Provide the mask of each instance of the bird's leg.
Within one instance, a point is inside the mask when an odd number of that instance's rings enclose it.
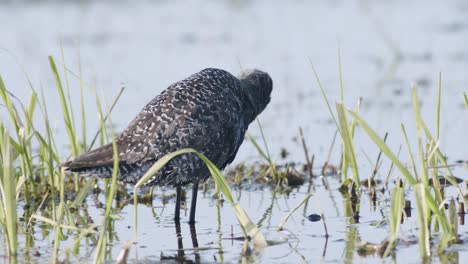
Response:
[[[179,222],[177,220],[175,224],[176,229],[176,233],[178,245],[178,254],[177,254],[179,258],[183,258],[185,254],[184,252],[183,239],[181,232],[181,227]]]
[[[177,186],[176,189],[176,199],[175,212],[174,219],[176,223],[179,223],[180,217],[180,213],[181,195],[182,190],[181,186]]]
[[[193,250],[194,248],[195,258],[195,263],[201,263],[200,258],[199,247],[196,230],[196,225],[194,224],[190,224],[190,230],[192,242]]]
[[[199,181],[197,178],[197,180],[193,182],[192,193],[191,207],[190,210],[189,224],[194,224],[195,222],[195,215],[196,207],[197,197]]]

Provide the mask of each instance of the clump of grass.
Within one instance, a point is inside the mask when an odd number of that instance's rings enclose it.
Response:
[[[439,208],[443,208],[444,200],[440,192],[440,188],[430,186],[429,181],[430,165],[439,162],[445,165],[450,174],[445,178],[461,193],[446,161],[439,149],[437,144],[429,132],[421,116],[419,108],[419,104],[416,87],[413,84],[413,107],[415,115],[417,130],[418,147],[420,170],[416,171],[416,162],[409,147],[407,135],[402,125],[403,132],[413,166],[413,172],[410,172],[390,149],[388,145],[370,127],[358,114],[350,110],[350,112],[356,119],[362,128],[380,149],[392,162],[399,170],[405,179],[410,185],[415,193],[418,213],[420,252],[423,257],[430,256],[431,224],[432,220],[437,221],[440,225],[442,229],[443,241],[455,241],[457,237],[456,229],[451,225],[449,217]],[[401,196],[395,194],[392,198],[395,205],[400,204]],[[432,179],[437,179],[437,170],[432,174]],[[423,143],[425,141],[429,142],[425,151]],[[433,180],[433,186],[438,186],[438,180]],[[434,191],[434,195],[430,192],[431,187]],[[393,233],[396,226],[392,226]],[[441,250],[446,247],[442,247]]]
[[[24,232],[27,241],[31,241],[34,234],[33,226],[37,220],[53,228],[53,252],[55,261],[59,259],[60,244],[67,236],[68,232],[77,232],[79,239],[94,233],[94,225],[78,228],[75,221],[83,218],[77,210],[91,188],[91,184],[86,181],[79,180],[77,176],[72,177],[62,172],[59,166],[62,156],[58,150],[49,116],[44,93],[35,89],[26,74],[31,94],[27,105],[25,105],[8,90],[0,75],[0,98],[10,119],[0,121],[1,135],[0,145],[2,178],[0,191],[1,195],[0,222],[4,224],[4,229],[8,239],[7,244],[12,255],[17,252],[18,229],[16,224],[21,221],[17,213],[18,199],[24,199],[24,213],[21,217],[24,221],[29,232]],[[64,85],[54,58],[50,55],[49,62],[59,96],[64,125],[66,129],[73,156],[77,155],[86,150],[86,143],[80,143],[76,134],[74,117],[66,66],[63,67],[66,85]],[[84,100],[81,99],[82,122],[85,122],[84,109]],[[73,192],[78,192],[73,202],[68,202],[68,196],[73,196]],[[43,133],[35,129],[35,124],[45,128]],[[11,127],[14,134],[12,135],[5,130],[5,126]],[[43,116],[42,122],[37,118],[38,112]],[[27,247],[32,243],[26,243]]]
[[[261,124],[259,119],[257,117],[257,123],[260,130],[264,150],[260,145],[248,132],[246,135],[247,139],[253,144],[258,153],[266,162],[266,164],[261,164],[258,166],[251,166],[251,169],[254,170],[258,169],[260,170],[254,180],[259,183],[274,184],[278,188],[289,186],[300,186],[305,182],[303,174],[299,173],[294,164],[289,164],[289,163],[278,165],[272,158],[270,154],[267,142],[265,136],[263,132],[263,128]],[[308,163],[309,168],[312,163],[307,157]],[[311,169],[310,167],[309,176],[312,177]],[[308,169],[306,166],[305,168],[307,171]],[[247,177],[251,175],[249,174]]]
[[[412,83],[412,98],[416,129],[417,148],[417,157],[413,156],[405,126],[401,125],[404,138],[412,166],[409,170],[382,138],[360,117],[358,112],[359,108],[352,110],[346,108],[343,103],[344,97],[341,64],[341,59],[339,59],[340,93],[340,102],[336,104],[336,117],[316,72],[313,66],[312,67],[315,77],[329,112],[340,134],[342,143],[342,157],[341,168],[343,185],[352,182],[359,188],[359,175],[353,142],[354,131],[357,123],[380,150],[392,163],[400,172],[404,179],[409,185],[415,195],[418,214],[419,238],[420,252],[422,257],[428,257],[431,253],[431,241],[433,229],[441,228],[442,238],[439,243],[439,252],[443,252],[448,245],[457,241],[457,228],[452,224],[453,218],[453,212],[449,215],[443,210],[445,202],[443,187],[439,181],[439,175],[442,174],[446,182],[455,187],[460,197],[463,195],[452,172],[439,148],[440,128],[440,115],[442,91],[442,75],[439,74],[437,102],[435,120],[435,138],[430,132],[421,115],[416,85]],[[404,200],[404,190],[401,182],[400,186],[395,187],[392,193],[390,216],[390,239],[386,245],[385,256],[394,248],[401,222]],[[352,169],[354,182],[346,176],[348,167]],[[465,93],[464,97],[465,105],[468,109],[468,100]],[[445,174],[440,173],[439,168],[445,168]],[[348,121],[348,113],[352,116],[352,121]],[[344,185],[341,190],[349,190]]]

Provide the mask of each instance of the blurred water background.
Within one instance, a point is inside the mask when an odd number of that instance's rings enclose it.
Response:
[[[414,117],[412,110],[410,83],[417,83],[424,116],[430,128],[434,130],[438,75],[442,73],[441,148],[451,161],[467,159],[466,136],[468,116],[463,107],[462,95],[468,88],[468,2],[463,0],[445,1],[428,0],[354,1],[335,0],[301,1],[232,0],[228,1],[0,1],[0,73],[7,87],[19,98],[26,100],[30,93],[25,71],[36,88],[42,88],[47,97],[51,120],[61,120],[59,101],[47,56],[52,55],[60,62],[62,47],[66,66],[76,74],[81,66],[83,79],[98,90],[109,105],[121,86],[125,86],[125,91],[112,114],[117,130],[123,129],[148,101],[169,85],[207,67],[223,68],[236,75],[243,69],[256,68],[269,72],[275,82],[271,103],[260,117],[272,156],[279,161],[282,147],[291,154],[286,160],[304,162],[302,147],[297,139],[299,126],[303,128],[306,141],[319,164],[325,160],[336,129],[329,114],[312,71],[314,66],[329,98],[334,102],[339,98],[339,51],[341,56],[346,106],[353,107],[362,98],[360,113],[381,135],[389,131],[388,143],[395,150],[404,143],[399,123],[407,125],[409,135],[415,136]],[[363,167],[369,166],[365,155],[375,158],[378,149],[358,129],[356,143],[359,161]],[[88,98],[88,135],[93,136],[98,127],[94,97],[90,94]],[[234,163],[258,159],[259,155],[249,142],[245,142]],[[323,245],[315,247],[301,246],[307,262],[319,258]],[[200,218],[214,214],[210,198],[200,201]],[[323,201],[327,215],[341,215],[333,199]],[[72,95],[78,104],[79,82],[71,73],[69,77]],[[64,127],[56,126],[58,142],[66,142]],[[173,224],[167,221],[151,227],[167,227],[164,232],[174,233]],[[339,247],[324,260],[337,261],[341,256]],[[252,124],[249,132],[258,140],[260,135],[257,124]],[[246,203],[246,211],[262,211],[255,203]],[[303,239],[314,238],[314,230],[305,231]],[[272,261],[277,257],[271,249],[264,257]],[[307,222],[295,226],[300,233]],[[230,222],[226,222],[224,231],[228,233]],[[268,201],[259,205],[263,208],[270,206]],[[6,112],[0,111],[0,118],[6,117]],[[209,232],[198,226],[200,233]],[[228,260],[237,259],[236,252]],[[339,227],[344,219],[337,218]],[[159,233],[148,227],[147,232]],[[68,152],[64,143],[64,158]],[[299,202],[292,198],[291,206]],[[254,213],[253,219],[262,217]],[[165,244],[157,251],[166,249]],[[253,202],[260,198],[254,195]],[[409,258],[410,253],[400,258]]]

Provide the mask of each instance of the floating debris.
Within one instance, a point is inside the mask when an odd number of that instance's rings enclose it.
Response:
[[[371,188],[372,187],[373,187],[378,185],[382,183],[382,181],[378,179],[370,178],[372,179],[367,179],[361,180],[361,186],[366,187],[366,188],[369,187],[369,183]]]
[[[285,173],[287,173],[286,176],[287,182],[289,186],[299,186],[303,184],[304,184],[305,180],[303,175],[297,171],[294,167],[292,167]]]
[[[312,214],[308,216],[307,219],[312,222],[317,222],[321,220],[321,216],[317,214]]]
[[[389,244],[389,240],[385,240],[381,242],[383,243],[377,244],[371,243],[366,241],[362,241],[360,245],[358,246],[357,251],[360,256],[368,256],[375,255],[376,253],[380,256],[383,256]]]

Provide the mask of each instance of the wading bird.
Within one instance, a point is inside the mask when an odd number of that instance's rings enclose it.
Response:
[[[147,104],[130,124],[115,140],[117,147],[119,168],[118,181],[135,184],[159,158],[167,154],[183,148],[193,148],[206,156],[221,170],[233,161],[244,138],[249,125],[265,108],[269,102],[273,84],[269,74],[258,70],[244,71],[238,78],[221,69],[208,68],[171,85]],[[189,222],[194,224],[198,186],[199,182],[206,180],[211,174],[204,163],[195,153],[187,153],[176,157],[170,161],[155,175],[145,185],[176,186],[175,220],[180,221],[181,186],[193,183]],[[102,178],[111,177],[113,168],[113,144],[106,144],[61,165],[68,170],[87,176]]]

